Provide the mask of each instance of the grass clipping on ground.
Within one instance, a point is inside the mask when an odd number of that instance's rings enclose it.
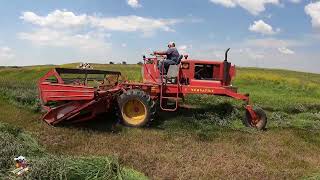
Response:
[[[116,158],[104,157],[82,157],[62,156],[58,156],[46,153],[44,149],[38,144],[36,140],[32,138],[29,134],[24,132],[20,129],[12,127],[6,124],[0,123],[0,147],[4,147],[0,149],[0,179],[15,179],[15,175],[10,172],[15,168],[13,158],[19,155],[25,156],[31,165],[31,169],[28,173],[24,175],[25,179],[88,179],[147,179],[144,175],[134,170],[122,167],[120,165]]]

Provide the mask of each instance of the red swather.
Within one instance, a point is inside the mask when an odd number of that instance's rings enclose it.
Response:
[[[179,106],[179,99],[183,99],[187,94],[201,94],[225,96],[244,101],[246,112],[245,125],[262,129],[266,127],[266,114],[260,109],[253,108],[249,103],[249,95],[238,93],[236,88],[230,84],[236,73],[235,66],[226,61],[196,60],[190,60],[185,57],[179,64],[170,66],[167,76],[161,75],[157,67],[159,61],[162,57],[144,58],[144,63],[142,67],[143,73],[143,83],[121,82],[117,79],[121,76],[120,72],[96,70],[67,69],[57,68],[50,71],[43,77],[39,81],[39,90],[44,109],[48,112],[42,117],[46,122],[53,125],[64,122],[79,122],[92,119],[98,114],[116,109],[120,111],[120,118],[126,125],[135,126],[135,127],[144,125],[151,120],[156,104],[164,111],[175,111]],[[167,105],[170,101],[174,103],[174,106]],[[102,77],[98,78],[99,74]]]

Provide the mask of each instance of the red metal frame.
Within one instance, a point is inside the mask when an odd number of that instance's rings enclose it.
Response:
[[[229,82],[223,82],[223,62],[214,61],[194,60],[184,60],[180,63],[185,64],[189,64],[189,69],[182,69],[180,65],[178,79],[180,80],[184,78],[189,80],[189,84],[181,84],[178,80],[179,88],[176,88],[177,84],[166,84],[165,93],[172,97],[174,94],[179,93],[181,97],[189,94],[202,94],[213,95],[226,96],[245,101],[245,102],[249,103],[249,97],[247,94],[243,94],[237,93],[236,89],[231,86],[231,81],[235,75],[235,66],[233,65],[229,71],[231,79]],[[159,71],[157,67],[158,58],[145,58],[144,60],[145,62],[143,67],[144,71],[143,78],[144,84],[131,83],[123,84],[129,86],[150,86],[155,90],[150,93],[154,96],[159,96],[160,91],[163,84],[161,79],[164,79],[160,75]],[[218,71],[214,71],[215,80],[200,80],[194,79],[194,69],[196,64],[202,64],[215,65],[218,67]],[[161,80],[159,84],[159,79]]]
[[[85,83],[83,84],[66,84],[63,79],[59,74],[61,70],[53,69],[40,79],[38,83],[40,98],[44,108],[48,112],[42,117],[46,122],[53,125],[62,122],[79,122],[91,119],[97,115],[97,114],[110,111],[116,98],[122,93],[129,89],[141,89],[151,96],[155,100],[160,100],[160,108],[165,111],[175,111],[178,107],[178,99],[190,94],[201,94],[225,96],[244,101],[246,110],[250,113],[253,121],[256,121],[257,117],[249,102],[249,95],[238,93],[236,88],[230,84],[236,73],[234,65],[231,65],[226,73],[225,66],[228,62],[213,61],[207,60],[191,60],[185,59],[178,65],[179,69],[176,84],[169,84],[165,82],[163,77],[158,69],[158,58],[144,58],[143,73],[143,83],[131,83],[127,82],[117,83],[112,87],[106,90],[101,87],[91,87]],[[213,65],[212,80],[195,79],[195,68],[198,64],[207,65]],[[164,108],[162,105],[164,99],[175,99],[176,105],[174,109]],[[51,77],[55,77],[57,82],[53,83],[46,80]],[[95,70],[89,71],[87,72],[96,73],[104,73],[103,71]],[[64,69],[68,72],[78,72],[74,69]],[[56,102],[55,106],[50,106],[50,102]],[[118,72],[105,72],[110,73],[121,74]]]
[[[81,85],[65,84],[62,78],[55,68],[51,70],[39,80],[38,84],[40,97],[43,108],[48,112],[41,118],[49,124],[53,125],[57,124],[61,122],[80,122],[92,119],[99,113],[108,112],[112,107],[113,102],[118,92],[122,91],[121,90],[120,86],[116,86],[110,89],[106,90],[99,88],[90,87],[87,85]],[[54,77],[58,80],[55,83],[47,82],[47,78]],[[49,105],[53,102],[57,104],[53,108]]]

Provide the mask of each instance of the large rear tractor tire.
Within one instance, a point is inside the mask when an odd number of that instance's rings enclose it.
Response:
[[[118,115],[123,124],[127,126],[134,127],[141,127],[145,126],[148,122],[152,121],[155,114],[155,103],[148,94],[147,95],[144,91],[137,89],[133,89],[127,91],[120,95],[118,99],[119,111]]]
[[[253,108],[253,110],[255,113],[257,117],[258,118],[254,121],[250,114],[248,110],[246,110],[245,117],[243,119],[243,123],[246,127],[250,127],[255,128],[259,130],[264,130],[266,129],[267,121],[267,116],[264,110],[260,108]]]

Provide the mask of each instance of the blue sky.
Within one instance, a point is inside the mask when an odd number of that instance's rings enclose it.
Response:
[[[53,0],[41,1],[37,0],[13,0],[2,2],[0,9],[0,65],[60,64],[83,61],[88,62],[106,63],[110,61],[120,62],[124,60],[131,64],[140,61],[143,54],[150,54],[153,50],[164,49],[169,41],[175,41],[181,53],[186,54],[195,59],[217,60],[222,59],[224,50],[231,46],[230,60],[237,65],[288,69],[320,73],[320,42],[320,1],[304,0],[153,0],[72,0],[65,1]]]

